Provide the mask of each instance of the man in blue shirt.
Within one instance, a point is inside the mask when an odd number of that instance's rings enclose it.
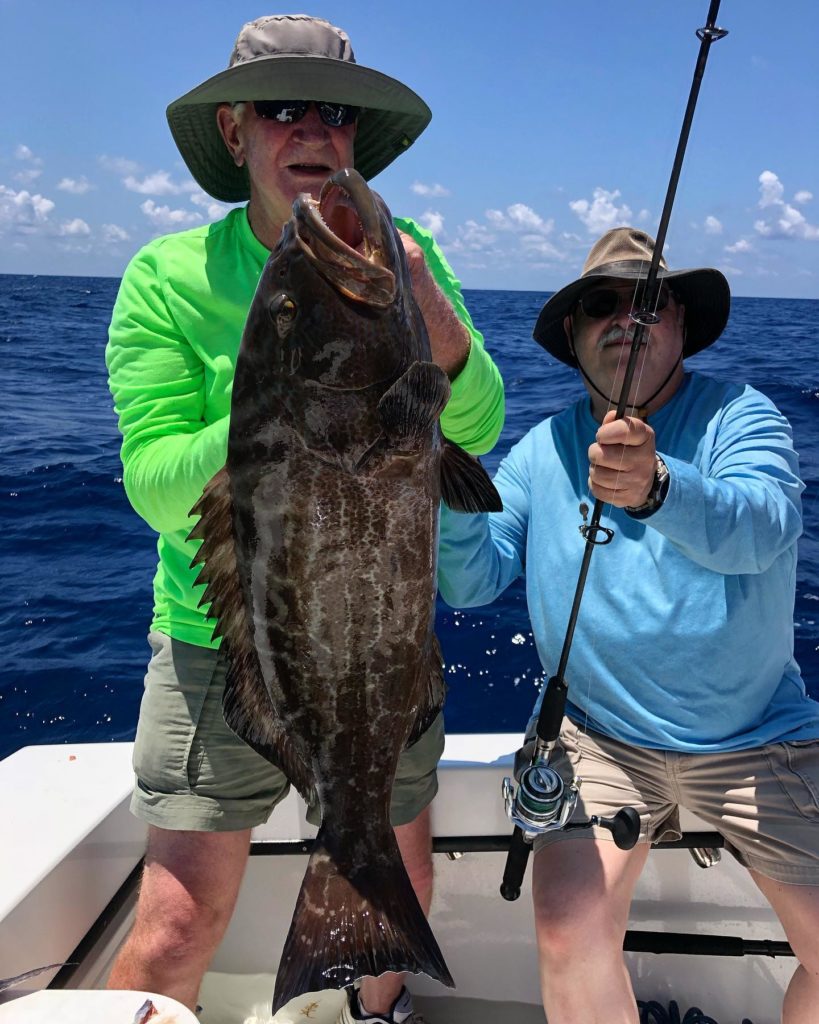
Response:
[[[684,370],[682,359],[715,342],[727,322],[730,299],[727,282],[717,270],[659,271],[658,321],[638,361],[624,419],[614,419],[635,326],[627,314],[639,301],[654,241],[636,228],[617,228],[594,244],[581,277],[554,295],[541,310],[534,336],[552,355],[580,370],[590,396],[537,425],[511,450],[494,479],[505,505],[502,514],[472,516],[443,512],[439,580],[443,598],[455,607],[489,603],[520,574],[525,574],[531,626],[546,675],[555,674],[583,554],[577,509],[600,497],[616,534],[587,579],[569,662],[567,714],[552,763],[565,778],[584,776],[575,820],[633,805],[641,816],[641,840],[632,851],[619,850],[606,830],[552,831],[536,839],[533,884],[544,1004],[550,1024],[635,1023],[638,1013],[621,952],[632,894],[652,841],[679,835],[678,807],[687,807],[724,835],[727,847],[746,867],[779,916],[800,963],[786,995],[782,1020],[788,1024],[819,1022],[819,704],[807,697],[792,650],[797,536],[801,535],[801,482],[789,424],[769,400],[754,389],[715,381]]]

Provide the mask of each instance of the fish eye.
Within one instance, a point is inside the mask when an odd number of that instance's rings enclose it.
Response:
[[[273,297],[268,306],[268,311],[271,318],[274,322],[279,323],[292,321],[296,317],[297,308],[295,303],[291,297],[285,293],[281,292]]]

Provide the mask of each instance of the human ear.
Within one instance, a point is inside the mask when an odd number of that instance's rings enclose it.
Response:
[[[221,104],[216,111],[217,126],[236,166],[241,168],[245,161],[244,150],[239,130],[239,123],[234,115],[234,111],[229,104]]]

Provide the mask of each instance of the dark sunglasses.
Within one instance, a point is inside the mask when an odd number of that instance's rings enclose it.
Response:
[[[598,319],[610,317],[625,307],[627,312],[633,308],[639,310],[642,300],[642,288],[636,295],[625,291],[619,291],[612,288],[599,288],[588,292],[579,300],[578,305],[587,318]],[[658,295],[654,311],[659,312],[666,308],[671,296],[670,290],[666,285],[662,285]]]
[[[288,124],[296,123],[304,118],[311,104],[315,104],[322,122],[327,126],[336,128],[354,123],[358,118],[361,108],[356,106],[319,101],[305,100],[272,100],[268,101],[252,101],[256,115],[261,118]]]

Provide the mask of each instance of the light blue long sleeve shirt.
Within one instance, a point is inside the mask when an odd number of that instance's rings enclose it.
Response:
[[[614,540],[593,553],[567,668],[568,714],[595,730],[637,746],[691,752],[744,749],[776,741],[819,738],[819,704],[808,697],[792,650],[797,541],[802,529],[800,496],[803,489],[788,422],[767,398],[752,388],[721,383],[691,372],[673,398],[650,418],[658,450],[670,470],[670,488],[662,508],[643,521],[608,505],[601,523],[615,528]],[[471,515],[442,511],[438,585],[444,601],[456,607],[488,604],[518,576],[525,573],[528,607],[536,646],[547,677],[556,672],[585,545],[579,530],[581,501],[594,506],[588,490],[588,450],[598,428],[586,398],[534,427],[503,460],[494,481],[505,504],[503,513]]]

